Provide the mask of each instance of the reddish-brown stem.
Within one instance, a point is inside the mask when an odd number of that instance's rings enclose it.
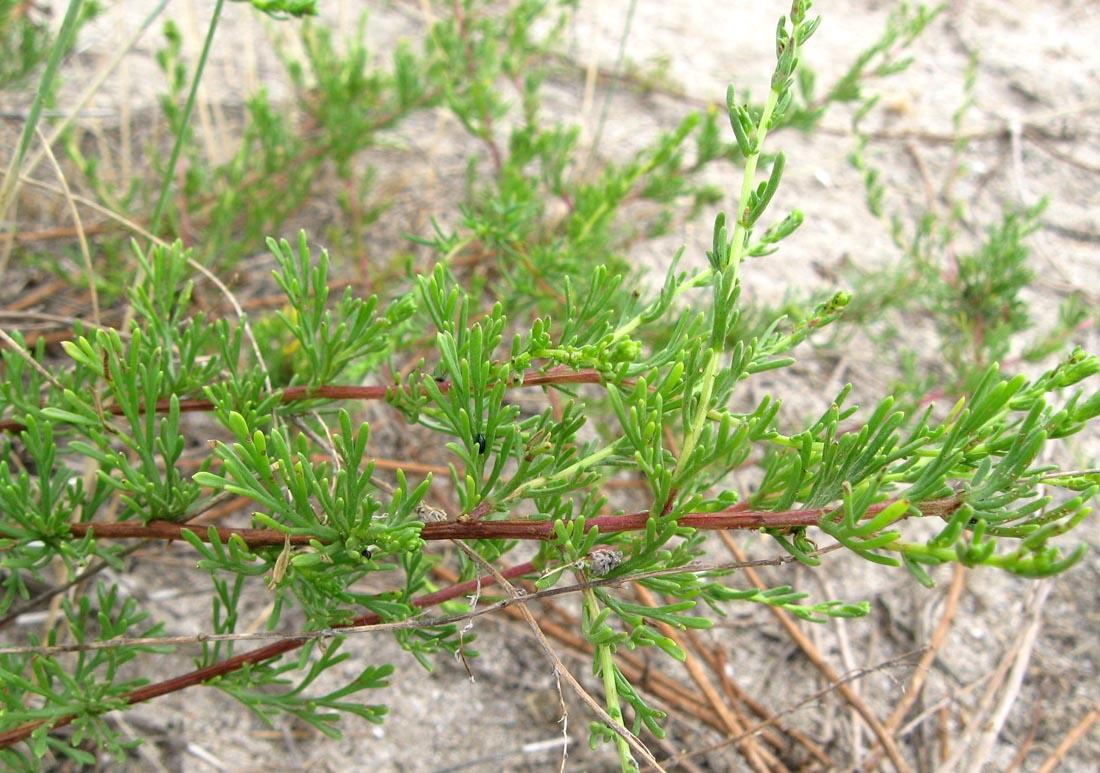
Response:
[[[142,702],[203,683],[237,670],[247,665],[255,664],[278,657],[304,645],[305,639],[287,639],[176,677],[136,689],[120,696],[121,700],[130,705]],[[485,576],[418,597],[412,601],[413,607],[428,608],[452,599],[464,596],[497,582],[494,576]],[[5,748],[28,738],[36,729],[51,720],[30,722],[0,733],[0,748]],[[334,632],[340,628],[375,625],[382,621],[377,613],[368,613],[359,616],[345,626],[334,626]],[[501,576],[510,579],[532,573],[535,569],[533,563],[527,562],[501,571]],[[76,715],[68,715],[52,722],[52,731],[74,722]]]
[[[814,526],[825,516],[836,511],[835,507],[772,512],[746,510],[743,505],[735,505],[719,512],[685,514],[677,520],[678,525],[703,530],[781,529]],[[514,539],[547,541],[553,538],[553,521],[520,519],[491,521],[472,519],[424,524],[420,535],[426,540],[471,539]],[[192,532],[204,541],[209,541],[208,529],[162,521],[154,521],[144,525],[136,523],[94,523],[74,524],[70,527],[74,537],[82,538],[91,532],[97,539],[128,539],[136,538],[170,540],[182,539],[184,530]],[[315,538],[307,534],[289,535],[274,529],[249,529],[213,528],[220,540],[225,541],[235,534],[252,548],[284,545],[288,539],[291,545],[307,545]],[[601,534],[644,530],[650,514],[647,510],[635,513],[598,517],[585,520],[585,531],[598,527]],[[919,508],[924,516],[946,517],[963,503],[957,496],[919,502]],[[868,508],[865,517],[872,517],[897,500],[888,500]]]
[[[332,385],[315,387],[299,386],[283,388],[280,393],[280,402],[291,402],[301,400],[384,400],[391,391],[400,387],[378,386],[344,386]],[[601,383],[601,374],[593,369],[573,370],[559,366],[544,372],[535,372],[525,375],[509,384],[509,388],[562,384]],[[213,402],[204,398],[179,399],[180,412],[201,412],[214,410]],[[0,432],[21,432],[27,427],[20,422],[12,420],[0,421]],[[171,398],[162,398],[155,403],[154,410],[159,413],[168,412]],[[104,406],[105,412],[115,415],[122,415],[121,406]],[[452,384],[448,380],[437,383],[441,392],[447,392]]]

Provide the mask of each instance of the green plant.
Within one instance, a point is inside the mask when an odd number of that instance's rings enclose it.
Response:
[[[878,94],[864,97],[858,88],[850,91],[850,99],[859,102],[852,118],[856,143],[851,160],[863,176],[870,212],[888,223],[890,234],[901,256],[893,265],[870,272],[852,272],[860,301],[848,312],[858,319],[886,320],[887,326],[875,339],[883,345],[897,341],[898,321],[907,315],[922,314],[933,320],[939,346],[932,370],[924,377],[915,372],[922,358],[909,351],[907,377],[896,385],[895,394],[922,399],[929,393],[961,394],[974,389],[990,364],[1012,358],[1034,364],[1063,349],[1075,330],[1089,321],[1089,312],[1076,291],[1061,302],[1057,323],[1021,346],[1021,338],[1036,325],[1024,296],[1037,277],[1029,264],[1028,236],[1036,230],[1048,202],[1045,198],[1029,207],[1005,207],[986,228],[985,238],[976,239],[967,234],[981,227],[956,189],[967,168],[965,118],[972,105],[977,73],[977,56],[970,57],[963,100],[953,116],[954,140],[943,180],[934,198],[915,212],[886,211],[882,169],[869,159],[870,133],[861,127],[880,101]],[[932,17],[919,12],[894,16],[884,41],[900,36],[908,40],[923,30]],[[892,71],[911,63],[906,60],[888,66]]]
[[[180,196],[215,189],[210,242],[192,251],[179,243],[132,244],[131,322],[121,327],[78,324],[61,357],[5,331],[0,499],[4,622],[74,586],[44,634],[0,651],[4,706],[0,758],[13,769],[34,767],[49,755],[92,765],[86,739],[121,759],[131,745],[108,725],[104,713],[204,683],[228,693],[265,720],[287,712],[336,737],[341,712],[380,722],[386,709],[360,694],[385,688],[391,665],[364,665],[335,689],[316,684],[348,657],[339,649],[353,629],[392,629],[403,647],[425,663],[438,651],[472,654],[461,624],[477,614],[570,592],[580,598],[580,629],[604,693],[591,724],[591,743],[612,743],[624,771],[654,759],[638,734],[663,735],[663,714],[624,671],[618,656],[644,646],[684,659],[674,633],[707,628],[735,602],[765,604],[810,620],[864,616],[867,604],[810,602],[786,585],[766,590],[737,588],[737,564],[705,564],[708,531],[763,529],[792,559],[814,567],[822,558],[809,529],[871,563],[903,568],[927,586],[940,564],[993,567],[1030,578],[1068,570],[1084,553],[1058,540],[1087,517],[1100,475],[1048,465],[1041,455],[1050,444],[1096,425],[1100,394],[1081,385],[1100,371],[1097,358],[1075,349],[1037,378],[1010,375],[989,360],[948,414],[898,409],[892,397],[859,414],[844,387],[825,411],[792,431],[779,418],[780,395],[769,392],[749,408],[732,408],[752,380],[792,365],[796,347],[840,320],[852,302],[847,291],[750,325],[740,296],[746,260],[770,256],[804,221],[799,210],[775,215],[770,207],[788,161],[764,150],[772,134],[806,109],[812,88],[796,91],[801,51],[819,26],[799,0],[777,27],[775,70],[763,104],[751,105],[730,87],[725,107],[734,142],[720,140],[718,110],[697,112],[628,160],[581,174],[576,128],[542,120],[538,67],[565,18],[555,14],[546,39],[533,36],[534,22],[556,7],[527,0],[494,15],[462,2],[433,28],[421,59],[400,48],[392,74],[368,76],[362,48],[338,58],[325,32],[304,32],[317,80],[313,106],[325,156],[342,179],[374,132],[422,105],[445,104],[485,152],[471,160],[466,202],[456,226],[418,239],[431,264],[363,299],[349,289],[330,301],[332,260],[302,233],[295,242],[268,240],[283,308],[260,319],[199,308],[194,290],[213,247],[230,242],[249,176],[316,169],[288,124],[259,97],[239,155],[208,175],[194,154]],[[105,566],[123,572],[133,538],[186,541],[209,584],[210,618],[193,671],[160,683],[127,669],[139,655],[166,656],[168,643],[155,621],[101,574]],[[649,289],[629,272],[629,245],[648,231],[628,218],[631,203],[655,201],[663,223],[678,202],[695,212],[717,196],[694,176],[706,163],[732,160],[743,165],[733,213],[717,215],[707,258],[677,255],[659,288]],[[411,458],[390,476],[377,466],[371,425],[355,413],[367,401],[381,401],[423,445],[437,449],[448,481],[414,472]],[[239,605],[253,584],[265,585],[272,605],[264,625],[277,642],[242,653]],[[1013,269],[991,277],[1022,285],[1019,221],[1006,219],[989,253]],[[624,473],[642,481],[645,505],[630,512],[609,494],[608,480]],[[191,522],[225,501],[235,501],[250,514],[248,529]],[[440,588],[430,571],[443,560],[428,544],[449,539],[458,548],[459,576]],[[195,92],[170,46],[163,60],[176,97]],[[522,115],[507,128],[500,82],[514,84]],[[166,101],[182,157],[189,157],[187,110],[174,114]],[[758,475],[751,491],[731,486],[728,473],[752,465]],[[267,221],[253,219],[243,229],[251,238],[276,225],[298,200]],[[546,407],[522,409],[513,396],[538,389]],[[951,355],[961,368],[975,352],[973,336]],[[619,590],[631,581],[654,603],[637,603]],[[212,414],[217,430],[187,422],[197,411]],[[990,261],[974,260],[972,277],[986,277]],[[1023,326],[1009,313],[1001,341]],[[365,590],[363,580],[383,580],[387,591]],[[363,99],[373,111],[342,117]],[[483,598],[494,585],[505,593],[499,602]]]

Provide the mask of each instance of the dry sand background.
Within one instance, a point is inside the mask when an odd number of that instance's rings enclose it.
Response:
[[[1048,319],[1069,287],[1081,288],[1095,309],[1100,278],[1100,5],[1079,1],[954,2],[913,49],[914,67],[883,85],[885,109],[875,115],[875,128],[895,138],[876,141],[869,152],[887,170],[893,204],[927,201],[929,181],[944,179],[951,129],[970,53],[981,56],[974,106],[964,128],[974,135],[961,185],[980,231],[1004,204],[1028,205],[1044,194],[1053,199],[1032,245],[1041,280],[1031,297],[1039,317]],[[392,707],[384,726],[345,721],[346,739],[334,742],[286,720],[269,728],[214,690],[193,690],[158,701],[120,719],[150,742],[133,762],[133,770],[533,771],[557,769],[562,751],[527,746],[561,739],[552,671],[523,627],[482,617],[472,684],[461,665],[444,659],[428,674],[383,636],[363,636],[345,645],[360,658],[398,664],[392,688],[376,697]],[[1082,716],[1100,707],[1100,544],[1094,519],[1083,535],[1095,548],[1074,571],[1047,584],[1044,604],[1029,609],[1038,585],[990,572],[969,573],[961,616],[929,678],[923,709],[950,698],[963,718],[976,716],[987,680],[1030,624],[1041,624],[1002,732],[992,742],[987,770],[1008,770],[1018,749],[1032,745],[1016,769],[1033,770]],[[665,61],[668,79],[683,93],[637,93],[624,86],[614,95],[600,150],[614,158],[677,122],[688,109],[722,100],[728,81],[763,94],[771,67],[772,34],[783,2],[660,2],[615,0],[583,3],[567,31],[568,53],[578,65],[613,68],[629,16],[627,59],[643,70]],[[885,228],[866,216],[862,183],[846,158],[852,146],[844,113],[835,112],[812,138],[786,131],[775,139],[789,159],[776,211],[797,205],[806,211],[806,226],[778,254],[745,269],[746,291],[751,297],[778,300],[788,291],[831,285],[847,261],[869,269],[895,256]],[[941,588],[926,592],[900,571],[877,571],[851,558],[833,556],[819,572],[787,568],[767,576],[824,597],[871,601],[870,618],[803,627],[838,672],[873,666],[925,643],[940,611],[949,574],[940,572]],[[460,133],[450,120],[433,113],[394,132],[404,150],[376,154],[383,191],[422,182],[415,198],[404,198],[377,228],[363,254],[377,255],[394,235],[423,225],[431,213],[448,218],[470,147],[447,140]],[[763,610],[734,608],[728,623],[704,634],[727,652],[730,676],[774,711],[784,710],[825,684]],[[225,116],[256,84],[265,83],[276,97],[286,94],[267,42],[294,26],[262,23],[246,8],[232,4],[216,41],[202,137],[216,146],[220,132],[233,130]],[[881,30],[894,3],[883,0],[844,0],[816,5],[825,20],[805,56],[828,85]],[[819,408],[849,379],[868,397],[883,394],[897,370],[888,353],[871,351],[857,339],[838,361],[801,363],[782,383],[803,395],[805,410]],[[163,84],[151,58],[161,39],[145,37],[91,105],[102,116],[87,123],[112,131],[147,114]],[[840,766],[855,765],[870,747],[870,738],[846,705],[831,694],[784,719],[829,747]],[[345,3],[325,9],[345,29],[363,7],[371,7],[367,34],[382,60],[396,38],[417,39],[426,30],[420,3]],[[76,63],[93,73],[148,12],[145,3],[119,2],[84,35]],[[637,253],[657,274],[682,243],[691,261],[702,261],[712,212]],[[208,607],[203,595],[156,593],[150,604],[172,633],[192,633]],[[568,771],[617,770],[609,750],[587,751],[587,714],[570,702]],[[137,564],[135,595],[186,581],[188,558],[183,551]],[[594,131],[600,102],[586,104],[580,78],[548,85],[548,105]],[[881,717],[887,715],[910,674],[895,667],[852,684]],[[1094,770],[1100,755],[1100,732],[1095,724],[1066,760],[1063,770]],[[170,4],[195,53],[209,3]],[[702,748],[719,737],[673,719],[666,750]],[[903,740],[915,766],[930,768],[914,751],[939,734],[934,716]],[[741,759],[726,750],[694,759],[692,770],[739,770]],[[333,208],[319,201],[301,222],[319,234]],[[773,545],[751,536],[740,541],[754,557],[774,555]],[[1071,464],[1095,464],[1098,451],[1093,437]],[[1100,352],[1094,329],[1081,332],[1082,346]],[[565,656],[579,678],[588,675],[587,663]],[[927,180],[914,163],[914,152],[926,163]],[[958,769],[972,769],[972,751]]]

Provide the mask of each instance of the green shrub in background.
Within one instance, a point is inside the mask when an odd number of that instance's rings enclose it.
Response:
[[[1007,213],[950,286],[937,271],[934,252],[954,232],[926,218],[911,238],[897,219],[893,230],[911,258],[859,290],[791,302],[785,314],[744,303],[739,280],[749,258],[771,256],[804,219],[770,207],[788,160],[771,146],[772,133],[792,126],[811,132],[832,104],[854,102],[861,116],[874,107],[859,84],[904,69],[901,52],[935,15],[925,9],[899,12],[879,41],[820,99],[799,55],[820,23],[799,0],[776,28],[774,73],[761,103],[731,85],[723,108],[698,111],[626,161],[588,166],[576,126],[546,116],[541,92],[570,5],[526,0],[500,8],[460,2],[434,25],[420,52],[398,45],[391,66],[374,70],[358,36],[340,53],[326,29],[303,25],[304,61],[287,61],[298,98],[298,120],[260,94],[249,96],[240,147],[227,162],[209,163],[189,129],[206,51],[192,74],[182,62],[178,33],[169,25],[158,61],[169,79],[162,108],[175,142],[157,160],[157,178],[115,188],[71,142],[70,159],[98,195],[148,225],[127,248],[124,325],[78,322],[62,356],[12,330],[3,334],[0,562],[4,568],[3,623],[58,599],[48,631],[2,650],[2,760],[14,770],[61,758],[92,765],[89,741],[121,758],[132,744],[105,722],[104,713],[201,684],[217,686],[266,719],[287,712],[336,737],[342,713],[381,722],[389,664],[371,664],[329,693],[313,684],[341,661],[348,627],[387,628],[426,666],[438,651],[466,653],[462,624],[475,613],[565,592],[576,594],[603,697],[592,705],[591,743],[613,743],[625,771],[655,760],[637,737],[643,730],[661,737],[663,717],[618,669],[617,651],[653,646],[680,660],[685,654],[656,624],[704,629],[734,601],[776,605],[808,620],[864,615],[867,604],[809,603],[786,587],[763,591],[738,588],[737,565],[708,563],[707,531],[762,528],[792,558],[814,567],[828,542],[931,586],[935,566],[958,562],[1037,578],[1067,570],[1083,553],[1056,540],[1087,517],[1100,477],[1040,462],[1050,444],[1096,425],[1100,394],[1084,385],[1100,371],[1100,360],[1066,344],[1082,312],[1071,310],[1035,353],[1062,358],[1036,379],[1005,373],[995,363],[1030,322],[1019,295],[1029,280],[1023,239],[1038,213]],[[393,126],[427,108],[448,109],[481,147],[470,159],[466,199],[453,223],[414,240],[432,256],[428,270],[382,269],[371,297],[333,290],[331,258],[303,233],[295,242],[267,240],[285,302],[278,312],[247,315],[220,281],[234,315],[200,311],[194,284],[231,270],[308,201],[324,178],[342,181],[349,244],[385,214],[357,160]],[[769,393],[750,410],[731,409],[751,379],[792,365],[794,348],[855,309],[868,320],[898,311],[911,276],[942,325],[954,407],[942,416],[914,406],[924,384],[858,413],[844,387],[827,410],[791,432],[777,419],[783,393]],[[195,669],[166,681],[131,666],[172,653],[159,624],[101,570],[125,573],[132,539],[185,539],[213,588]],[[728,197],[698,176],[705,165],[732,162],[742,171],[705,256],[676,255],[657,289],[641,283],[629,257],[633,243]],[[445,455],[450,480],[376,468],[371,425],[358,414],[376,400]],[[273,600],[266,645],[244,650],[237,605],[259,583]],[[187,525],[218,504],[244,499],[250,529]],[[425,548],[436,539],[454,541],[461,576],[440,588],[429,572],[442,558]],[[644,481],[645,507],[628,513],[605,484],[623,473]],[[617,589],[632,580],[664,600],[655,607],[635,604]],[[52,48],[39,92],[49,93],[71,26]],[[752,491],[730,487],[729,472],[751,464],[757,471]],[[307,13],[310,4],[253,3],[273,15]],[[881,184],[857,146],[874,208]],[[518,391],[545,395],[537,412],[516,403]],[[32,143],[35,113],[11,169],[18,170]],[[96,289],[98,256],[87,254],[84,285]],[[220,433],[188,421],[190,412],[208,412]],[[649,222],[632,220],[629,206],[651,201]],[[377,575],[390,591],[364,592],[361,580]],[[502,601],[468,599],[495,586],[505,593]],[[1,204],[10,206],[16,179],[10,171]],[[519,580],[534,580],[536,592],[521,594]],[[191,250],[175,239],[199,233]]]

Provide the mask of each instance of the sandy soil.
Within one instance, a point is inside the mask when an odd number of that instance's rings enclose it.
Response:
[[[887,171],[893,207],[923,207],[947,174],[953,114],[959,107],[968,58],[979,56],[975,103],[963,126],[972,138],[959,188],[967,194],[969,220],[980,233],[1004,205],[1029,205],[1045,194],[1052,199],[1032,246],[1040,280],[1032,296],[1037,317],[1049,320],[1070,287],[1082,290],[1094,308],[1100,306],[1100,185],[1100,6],[1083,0],[954,2],[913,48],[911,70],[882,84],[884,109],[874,115],[870,156]],[[521,623],[484,617],[475,624],[478,650],[471,683],[462,664],[443,658],[429,674],[381,634],[348,641],[354,659],[397,664],[392,688],[374,699],[392,708],[383,726],[344,721],[345,740],[333,741],[283,719],[270,728],[213,689],[174,695],[118,719],[150,742],[132,764],[133,770],[536,771],[559,768],[563,733],[570,740],[566,771],[617,770],[607,748],[588,752],[586,711],[570,697],[567,723],[561,722],[553,671]],[[938,768],[928,751],[944,733],[963,751],[964,725],[990,703],[1007,711],[1003,729],[991,739],[986,770],[1034,770],[1077,721],[1100,705],[1100,551],[1094,550],[1071,574],[1043,584],[1030,583],[991,572],[968,573],[958,621],[930,672],[918,709],[929,717],[898,739],[915,770]],[[664,66],[671,93],[617,90],[600,148],[613,158],[673,124],[689,109],[723,99],[728,81],[763,94],[770,71],[772,35],[782,2],[583,2],[567,33],[568,54],[582,69],[594,61],[612,70],[627,26],[627,60],[642,72]],[[804,208],[807,223],[779,254],[753,263],[745,272],[747,296],[778,302],[785,293],[843,285],[846,265],[870,269],[897,258],[886,227],[867,216],[860,176],[851,166],[847,114],[836,110],[812,138],[785,131],[775,142],[788,154],[787,175],[776,206]],[[768,583],[795,585],[821,599],[869,600],[874,610],[868,618],[801,627],[839,674],[875,666],[926,644],[943,607],[950,574],[942,571],[938,589],[925,591],[901,571],[882,571],[836,553],[819,572],[788,568],[765,573]],[[701,636],[725,652],[727,676],[774,712],[791,709],[826,683],[765,610],[735,608],[727,622]],[[396,210],[413,219],[379,224],[379,240],[424,224],[429,213],[445,216],[462,176],[465,147],[441,143],[454,127],[434,114],[397,130],[409,152],[373,158],[384,190],[423,174],[431,185]],[[203,137],[215,146],[226,127],[217,108],[239,105],[246,91],[264,82],[275,96],[287,93],[266,42],[290,29],[260,22],[242,6],[231,5],[217,41]],[[858,381],[865,398],[883,394],[897,373],[897,361],[858,338],[838,359],[807,361],[783,376],[784,391],[803,394],[798,410],[819,410],[845,381]],[[882,29],[893,4],[884,0],[836,0],[814,8],[826,17],[805,56],[828,85]],[[782,721],[825,746],[841,769],[861,763],[874,739],[835,691],[794,711]],[[149,110],[162,85],[151,59],[160,39],[148,35],[91,104],[107,127]],[[87,32],[77,59],[92,72],[140,22],[144,3],[120,2]],[[385,47],[401,36],[414,39],[426,29],[418,3],[372,4],[368,34],[384,60]],[[660,269],[683,243],[690,261],[700,262],[711,230],[711,213],[640,249],[637,259]],[[172,633],[192,633],[209,608],[201,589],[151,595],[152,608]],[[850,683],[880,718],[887,716],[911,676],[911,666],[893,666]],[[170,589],[192,575],[186,549],[139,559],[134,593],[147,595],[146,578]],[[549,102],[594,133],[601,100],[586,105],[581,80],[551,83]],[[658,757],[708,746],[721,736],[673,716],[666,745],[652,745]],[[1100,755],[1100,734],[1095,724],[1067,756],[1061,770],[1093,770]],[[173,6],[192,52],[197,49],[207,4]],[[676,770],[742,770],[743,759],[723,748]],[[775,555],[774,545],[753,536],[739,541],[754,558]],[[1077,448],[1075,465],[1094,464],[1100,452],[1095,437]],[[566,663],[594,690],[588,663],[562,649]],[[1014,659],[1021,632],[1034,630],[1030,659]],[[1081,331],[1081,345],[1100,352],[1096,329]],[[358,3],[328,9],[336,20],[357,14]],[[261,593],[244,619],[258,619],[265,603]],[[1018,666],[1002,680],[990,679],[1000,664]],[[908,340],[917,345],[928,332],[916,322]],[[969,749],[956,769],[969,769],[979,753]],[[1082,535],[1100,549],[1095,522]],[[680,669],[661,663],[680,682],[690,678]]]

